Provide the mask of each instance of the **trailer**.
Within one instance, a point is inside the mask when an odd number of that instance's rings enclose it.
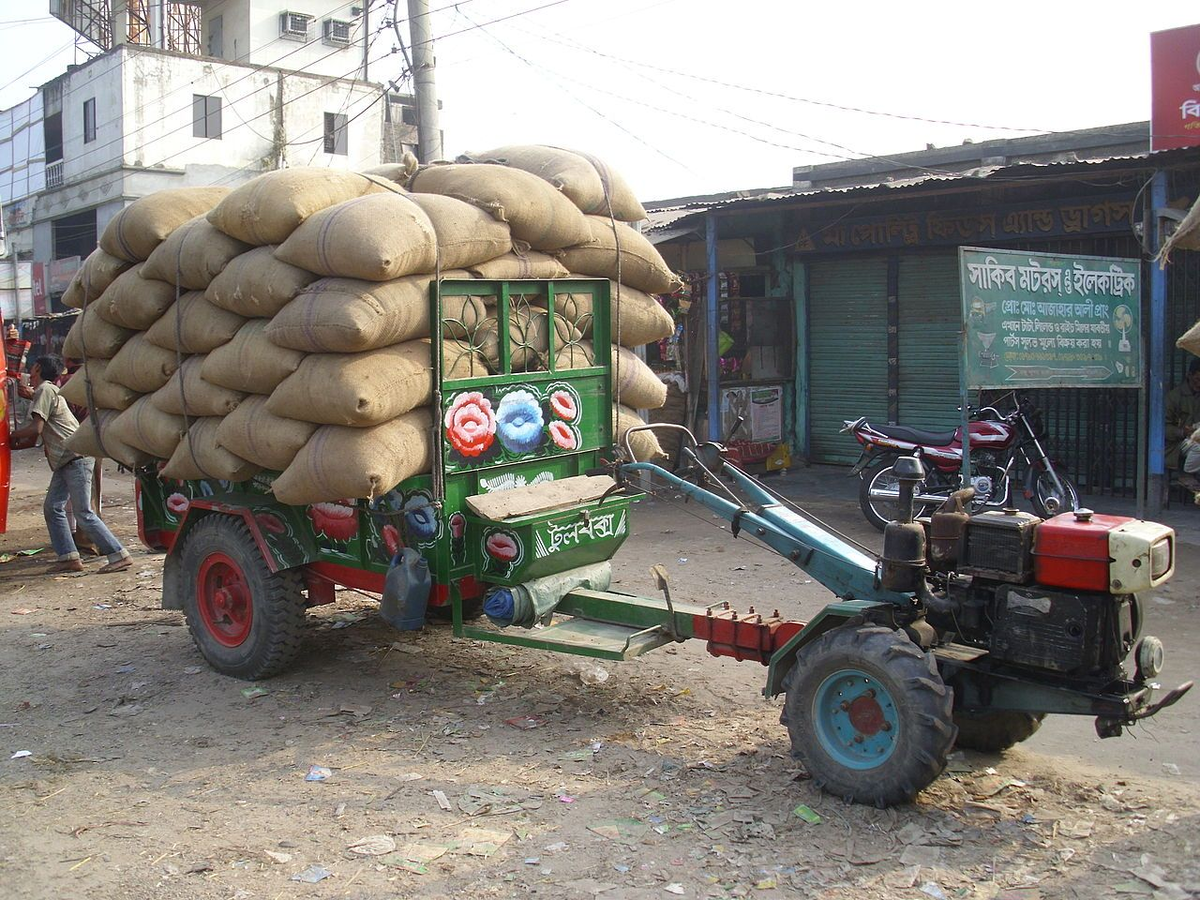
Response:
[[[433,421],[431,469],[373,497],[288,507],[273,498],[271,472],[240,482],[163,480],[153,468],[137,472],[138,533],[146,545],[166,550],[162,606],[182,610],[199,651],[217,671],[252,680],[277,674],[300,658],[306,609],[333,601],[338,584],[379,595],[382,618],[399,628],[419,628],[427,618],[448,619],[456,636],[609,660],[628,660],[673,642],[703,640],[708,652],[765,667],[764,696],[784,696],[782,715],[795,753],[821,787],[848,800],[885,806],[910,800],[940,774],[953,745],[998,751],[1030,736],[1047,713],[1091,715],[1105,738],[1177,701],[1192,685],[1157,694],[1163,643],[1142,634],[1141,593],[1170,579],[1175,566],[1175,534],[1163,525],[1078,511],[1045,520],[1009,509],[968,516],[970,489],[959,492],[927,521],[912,521],[913,490],[924,474],[917,458],[899,461],[901,520],[888,525],[881,555],[852,543],[732,463],[719,443],[698,441],[684,428],[680,465],[673,471],[633,457],[638,427],[614,439],[611,282],[585,279],[504,282],[443,279],[431,286]],[[793,562],[830,590],[834,599],[810,622],[791,621],[765,609],[690,604],[673,597],[665,570],[655,567],[661,598],[610,590],[610,561],[628,536],[642,478],[673,487],[729,522],[733,537],[759,542]],[[591,345],[573,337],[536,344],[514,321],[552,333],[556,307],[568,295],[591,310],[590,321],[577,323]],[[442,317],[446,299],[468,294],[496,312],[500,327],[483,336],[477,323]],[[449,378],[446,352],[475,352],[489,339],[495,361],[491,375]]]

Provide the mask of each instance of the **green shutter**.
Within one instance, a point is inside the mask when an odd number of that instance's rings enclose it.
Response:
[[[901,424],[935,430],[955,428],[959,423],[959,345],[961,325],[961,305],[957,253],[948,253],[929,256],[905,256],[900,261],[898,291],[899,315],[899,420]]]
[[[874,422],[887,422],[887,263],[883,258],[812,263],[810,269],[809,349],[810,353],[810,458],[817,463],[852,463],[858,458],[860,446],[851,435],[838,433],[844,420],[867,416]]]

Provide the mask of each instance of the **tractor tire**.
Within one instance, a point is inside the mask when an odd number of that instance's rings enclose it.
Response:
[[[941,679],[932,656],[915,645],[901,632],[878,626],[845,626],[833,629],[799,650],[795,664],[785,680],[786,699],[783,719],[789,730],[793,755],[802,761],[817,787],[846,801],[886,807],[910,801],[942,773],[956,734],[952,716],[953,692]]]
[[[296,570],[271,573],[245,523],[232,516],[218,514],[206,516],[186,535],[180,554],[179,578],[184,613],[193,641],[210,666],[225,675],[246,680],[268,678],[285,670],[297,656],[301,645],[306,613],[302,579]]]
[[[1045,714],[1033,714],[1017,711],[1001,710],[981,713],[957,712],[953,718],[958,730],[956,744],[958,748],[984,752],[1001,752],[1031,737],[1039,729]]]

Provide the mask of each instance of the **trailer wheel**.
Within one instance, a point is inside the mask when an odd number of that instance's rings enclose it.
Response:
[[[192,638],[207,662],[220,673],[250,681],[278,674],[291,663],[300,648],[306,608],[299,576],[291,571],[271,573],[244,522],[228,515],[210,515],[201,520],[187,535],[180,556],[180,580],[184,612]]]
[[[1045,715],[1006,710],[978,713],[957,712],[954,721],[958,729],[956,747],[984,752],[1001,752],[1031,737],[1040,727]]]
[[[902,633],[880,626],[845,626],[831,630],[800,649],[786,681],[785,713],[794,755],[802,761],[818,787],[848,801],[885,807],[909,801],[941,774],[955,737],[952,715],[953,691],[943,683],[932,656],[923,652]]]

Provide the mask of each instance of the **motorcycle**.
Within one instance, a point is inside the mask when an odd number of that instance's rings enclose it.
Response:
[[[971,512],[1011,506],[1018,460],[1024,464],[1024,481],[1021,491],[1031,503],[1036,514],[1046,519],[1060,512],[1079,508],[1078,490],[1073,482],[1057,470],[1043,447],[1033,422],[1039,417],[1029,401],[1012,393],[1001,399],[1010,398],[1014,409],[1002,414],[995,405],[970,410],[970,486],[976,488]],[[860,477],[859,502],[866,519],[881,531],[899,511],[899,482],[892,470],[894,462],[901,456],[917,455],[926,463],[927,476],[916,488],[915,515],[928,515],[962,485],[962,429],[934,431],[902,425],[874,425],[865,417],[845,421],[841,432],[852,434],[864,448],[850,475]]]

